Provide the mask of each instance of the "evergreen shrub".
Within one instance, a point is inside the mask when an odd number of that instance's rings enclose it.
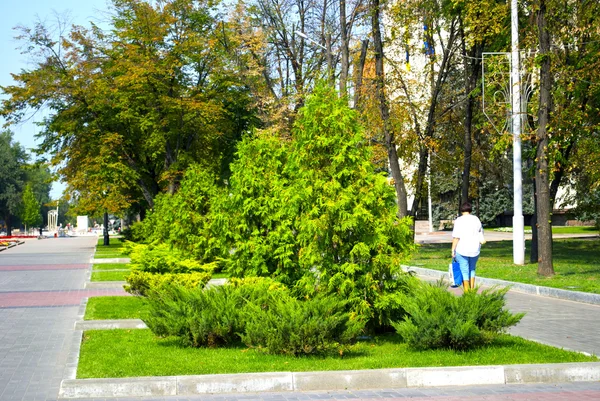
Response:
[[[171,248],[167,243],[162,243],[157,245],[152,245],[138,244],[131,246],[130,255],[132,269],[138,270],[151,273],[160,273],[158,274],[171,273],[208,272],[212,273],[217,268],[217,262],[203,264],[199,261],[189,257],[179,250]]]
[[[442,348],[446,349],[465,350],[490,343],[508,328],[518,323],[525,314],[512,314],[504,308],[505,304],[505,295],[508,289],[487,289],[478,294],[474,291],[467,292],[462,296],[456,296],[447,290],[447,285],[441,283],[433,284],[422,282],[419,289],[413,292],[411,296],[404,296],[403,305],[408,314],[403,321],[392,323],[395,329],[411,347],[421,350]]]
[[[246,136],[238,146],[238,157],[231,167],[228,194],[213,211],[227,218],[213,219],[216,227],[213,231],[222,233],[227,268],[232,277],[261,276],[271,277],[287,285],[297,298],[313,298],[320,294],[333,295],[349,301],[346,307],[368,320],[370,329],[391,328],[390,316],[400,320],[404,312],[396,294],[406,291],[410,286],[399,265],[415,250],[410,218],[398,219],[395,190],[387,182],[385,174],[376,171],[372,162],[373,152],[360,125],[358,115],[328,85],[317,85],[301,110],[291,132],[260,131]]]
[[[198,287],[194,288],[186,288],[180,285],[169,284],[148,292],[149,317],[144,320],[151,331],[157,336],[177,336],[185,346],[198,347],[214,347],[232,343],[239,341],[238,333],[243,329],[243,324],[240,319],[240,312],[243,301],[235,287],[226,285],[214,287],[204,290]]]
[[[346,311],[346,302],[331,296],[327,297],[323,296],[306,300],[299,300],[290,296],[279,296],[269,305],[259,305],[255,303],[248,303],[244,310],[245,330],[241,337],[243,342],[248,346],[260,349],[268,353],[294,355],[323,353],[337,350],[341,355],[363,330],[365,322],[356,315]]]
[[[185,288],[204,288],[211,278],[211,273],[205,272],[179,273],[174,273],[158,274],[136,270],[132,270],[130,274],[125,279],[128,284],[124,286],[125,291],[134,295],[141,296],[147,296],[150,290],[158,290],[168,284],[177,284]]]

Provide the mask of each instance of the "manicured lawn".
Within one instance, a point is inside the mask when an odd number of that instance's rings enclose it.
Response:
[[[552,232],[555,234],[599,234],[599,230],[595,227],[591,226],[552,226]],[[508,232],[512,232],[512,227],[502,227],[504,228],[489,229],[495,231]],[[531,226],[525,226],[524,229],[526,233],[531,233]]]
[[[239,344],[230,348],[198,349],[181,347],[175,338],[157,338],[148,330],[96,330],[85,332],[81,349],[77,377],[84,378],[189,375],[251,372],[341,370],[439,366],[454,366],[597,361],[597,358],[562,350],[506,335],[489,347],[466,352],[457,352],[449,350],[423,351],[412,351],[395,336],[385,336],[357,343],[350,352],[341,357],[337,353],[326,357],[297,357],[267,355]]]
[[[96,252],[93,258],[128,258],[129,256],[122,253],[121,249],[124,239],[116,237],[118,238],[111,237],[108,246],[103,245],[103,239],[104,238],[100,237],[96,248]]]
[[[96,281],[125,281],[125,277],[129,275],[131,271],[92,271],[91,281],[95,282]]]
[[[93,265],[93,270],[130,270],[130,264],[124,263],[99,263]]]
[[[142,319],[147,311],[147,306],[143,298],[132,296],[103,296],[101,297],[93,297],[89,298],[86,309],[84,320],[128,319]]]
[[[523,266],[513,265],[512,241],[489,242],[482,246],[480,257],[477,267],[477,275],[488,278],[492,278],[551,287],[595,293],[600,293],[600,239],[566,239],[554,240],[553,247],[553,262],[556,275],[549,278],[542,277],[537,275],[537,263],[528,263]],[[447,271],[450,260],[450,244],[426,244],[421,246],[418,251],[407,264],[413,266],[428,268],[438,270]],[[529,262],[530,241],[526,241],[526,262]]]

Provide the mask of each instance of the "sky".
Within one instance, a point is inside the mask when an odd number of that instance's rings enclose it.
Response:
[[[19,72],[23,69],[30,69],[32,65],[28,60],[27,56],[20,54],[19,42],[13,38],[18,34],[13,28],[19,25],[31,27],[38,20],[50,23],[56,20],[55,15],[68,15],[72,24],[89,26],[89,21],[100,23],[104,11],[108,11],[107,0],[0,0],[0,53],[1,57],[0,66],[0,86],[6,86],[14,83],[10,74]],[[14,140],[27,149],[36,147],[35,134],[40,130],[31,120],[9,128],[14,134]],[[65,187],[63,183],[54,183],[50,194],[53,199],[59,198]],[[41,116],[34,116],[33,121],[39,120]],[[4,121],[0,116],[0,125],[4,125]]]

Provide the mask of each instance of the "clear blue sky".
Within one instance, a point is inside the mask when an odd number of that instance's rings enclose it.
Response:
[[[100,23],[109,7],[107,5],[108,0],[1,0],[2,6],[0,10],[0,52],[2,59],[0,63],[0,87],[13,84],[11,73],[17,73],[24,69],[30,69],[32,65],[26,55],[22,55],[18,49],[20,43],[14,39],[16,32],[13,28],[18,25],[32,26],[35,21],[39,20],[51,23],[56,20],[56,13],[63,15],[67,13],[72,24],[87,26],[90,21]],[[15,135],[14,139],[26,148],[30,149],[36,146],[35,135],[39,128],[31,122],[26,122],[18,126],[14,126],[10,128]],[[58,198],[65,186],[56,182],[51,193],[53,198]],[[0,125],[5,123],[0,117]]]

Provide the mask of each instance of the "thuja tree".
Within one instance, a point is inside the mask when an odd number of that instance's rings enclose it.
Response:
[[[401,272],[400,264],[414,248],[409,219],[397,219],[394,189],[387,184],[384,176],[375,172],[371,160],[371,151],[364,137],[355,112],[330,87],[318,86],[302,108],[288,142],[264,133],[253,139],[246,139],[240,147],[239,158],[232,167],[231,188],[223,212],[229,216],[226,232],[231,251],[229,266],[231,273],[237,276],[254,275],[271,276],[292,286],[297,295],[310,297],[318,293],[335,294],[348,300],[353,309],[376,327],[386,326],[403,310],[396,296],[411,280]]]
[[[161,194],[155,199],[153,211],[149,213],[144,222],[144,231],[147,235],[145,242],[156,244],[165,243],[202,262],[211,263],[220,253],[220,246],[219,237],[210,233],[211,223],[211,218],[218,215],[211,213],[212,204],[220,202],[220,189],[217,184],[217,179],[215,175],[195,163],[187,169],[178,191],[174,194]]]

